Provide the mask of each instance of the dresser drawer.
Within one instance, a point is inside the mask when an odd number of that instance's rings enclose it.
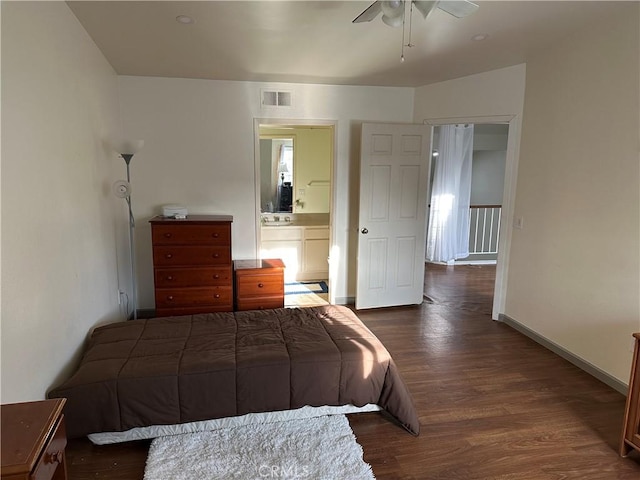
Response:
[[[64,461],[65,459],[65,449],[67,442],[64,421],[64,415],[61,415],[53,433],[50,438],[48,443],[45,448],[39,462],[36,466],[31,477],[34,480],[48,480],[52,479],[58,468],[65,469]]]
[[[155,300],[157,308],[172,308],[196,306],[219,305],[232,305],[232,290],[231,286],[218,286],[220,287],[175,288],[177,289],[165,288],[155,290]]]
[[[205,314],[215,312],[230,312],[234,309],[232,304],[210,305],[187,307],[182,307],[170,308],[168,307],[156,308],[155,313],[156,317],[182,316],[186,315]]]
[[[153,251],[154,266],[191,266],[220,265],[231,265],[231,252],[228,247],[208,246],[154,246]]]
[[[255,298],[245,299],[237,298],[237,309],[242,311],[247,310],[260,310],[267,309],[284,308],[284,299],[283,295],[278,297],[259,297]]]
[[[194,287],[199,286],[226,286],[231,284],[232,280],[232,270],[230,266],[227,267],[189,268],[155,268],[154,277],[156,288]]]
[[[282,274],[270,275],[261,274],[251,275],[242,274],[237,276],[237,280],[238,298],[242,298],[250,296],[259,296],[280,295],[284,295],[284,284]]]
[[[198,225],[176,224],[174,225],[153,225],[152,230],[152,241],[154,245],[214,245],[229,246],[231,243],[231,233],[229,225]]]

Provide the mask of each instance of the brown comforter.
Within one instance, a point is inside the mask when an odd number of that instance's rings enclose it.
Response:
[[[220,313],[120,322],[97,328],[92,334],[78,369],[70,379],[49,393],[49,397],[67,397],[65,412],[68,437],[76,437],[99,432],[124,431],[134,427],[183,423],[260,412],[291,409],[306,406],[378,404],[412,434],[419,434],[419,424],[410,395],[389,353],[383,345],[348,308],[335,306]]]

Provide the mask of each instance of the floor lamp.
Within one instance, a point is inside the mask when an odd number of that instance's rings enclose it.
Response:
[[[129,224],[129,233],[130,255],[131,267],[132,289],[133,319],[137,319],[137,289],[136,268],[135,245],[134,230],[135,232],[135,221],[132,209],[130,177],[130,163],[133,156],[136,153],[144,146],[144,140],[119,140],[112,143],[112,148],[125,160],[127,177],[126,181],[118,181],[114,183],[114,191],[117,196],[126,200],[128,206]]]

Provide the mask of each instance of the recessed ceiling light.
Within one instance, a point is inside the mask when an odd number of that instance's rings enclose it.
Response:
[[[474,35],[471,39],[474,41],[482,41],[488,38],[489,35],[484,33],[480,34],[478,34]]]
[[[192,24],[194,23],[194,19],[191,17],[184,15],[180,15],[176,17],[176,21],[182,24]]]

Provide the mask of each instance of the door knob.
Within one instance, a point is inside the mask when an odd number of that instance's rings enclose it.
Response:
[[[362,228],[361,233],[364,234],[368,234],[368,229],[366,228]]]

